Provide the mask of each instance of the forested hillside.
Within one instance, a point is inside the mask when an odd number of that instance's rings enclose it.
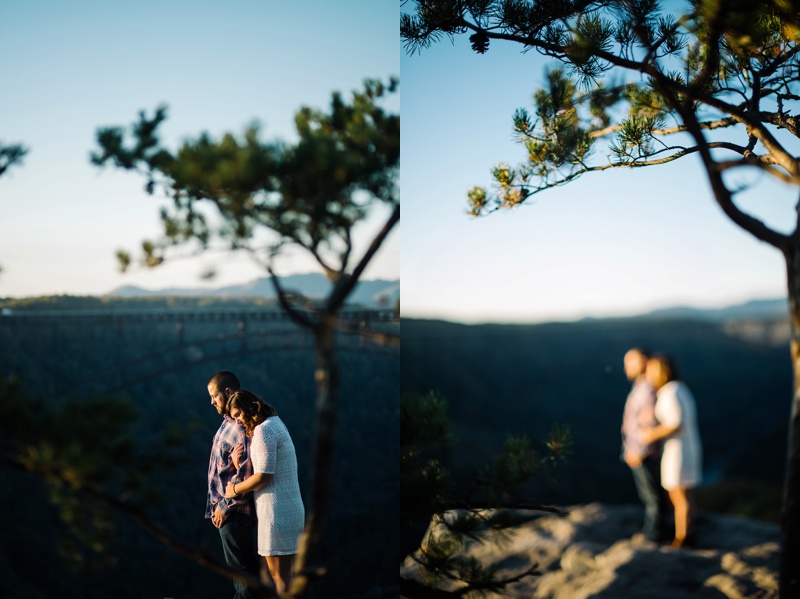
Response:
[[[136,406],[136,442],[145,446],[169,430],[183,437],[177,465],[154,481],[158,497],[146,512],[182,542],[222,558],[218,533],[204,516],[208,459],[212,438],[221,419],[210,403],[205,384],[217,369],[234,370],[244,384],[274,406],[289,428],[297,450],[302,491],[308,493],[310,449],[312,445],[315,395],[313,350],[299,333],[292,334],[289,322],[247,323],[247,329],[235,321],[195,320],[176,325],[175,321],[29,317],[17,318],[21,305],[16,303],[13,315],[0,316],[0,377],[18,376],[26,393],[58,406],[69,398],[126,397]],[[358,596],[396,585],[394,554],[381,548],[398,545],[397,496],[399,355],[351,343],[340,351],[342,383],[332,501],[324,547],[328,576],[317,585],[317,596]],[[13,518],[7,518],[0,536],[0,595],[35,597],[160,597],[215,598],[232,594],[232,584],[160,544],[125,517],[119,517],[111,546],[99,556],[80,546],[61,526],[39,479],[4,469],[0,500]],[[62,298],[49,306],[54,309],[91,300]],[[210,311],[231,306],[214,302],[205,305]],[[152,299],[149,305],[159,307],[166,302]],[[115,306],[131,307],[128,300]]]
[[[463,325],[438,321],[402,320],[403,352],[401,383],[402,392],[438,391],[447,398],[455,436],[447,459],[456,472],[460,488],[466,489],[490,457],[501,452],[506,433],[527,434],[539,448],[553,422],[570,425],[575,443],[567,463],[559,466],[554,488],[542,484],[528,491],[534,500],[572,503],[593,501],[636,502],[635,490],[628,468],[619,460],[621,414],[629,385],[622,370],[622,356],[628,348],[640,344],[673,355],[683,376],[695,394],[704,451],[705,486],[701,490],[701,507],[747,514],[775,520],[779,509],[792,385],[788,341],[781,336],[782,322],[723,323],[698,320],[648,317],[534,325]]]

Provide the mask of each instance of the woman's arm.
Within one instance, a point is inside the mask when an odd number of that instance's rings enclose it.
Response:
[[[667,388],[663,388],[659,391],[658,398],[655,405],[653,415],[658,422],[655,426],[649,427],[643,427],[640,432],[640,442],[648,444],[660,441],[676,434],[681,430],[683,421],[681,405],[677,395],[678,390],[675,385],[671,385]]]
[[[681,429],[681,425],[673,426],[662,424],[652,428],[641,430],[639,437],[640,442],[647,444],[653,443],[669,437],[677,433]]]
[[[269,473],[255,473],[241,482],[229,482],[226,488],[225,497],[228,498],[233,498],[244,493],[261,489],[271,481],[273,474]]]
[[[237,445],[235,449],[231,453],[231,457],[234,468],[237,472],[240,468],[242,463],[242,458],[244,454],[244,444],[240,445]]]

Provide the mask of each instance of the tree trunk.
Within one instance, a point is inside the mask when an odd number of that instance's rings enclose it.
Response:
[[[339,371],[335,353],[335,344],[338,316],[334,314],[325,314],[315,332],[315,346],[317,357],[317,368],[315,374],[317,389],[316,413],[317,417],[312,460],[311,484],[309,491],[310,500],[306,506],[306,526],[299,540],[295,566],[297,576],[291,590],[294,595],[303,595],[310,580],[320,575],[315,565],[326,516],[329,510],[332,463],[335,439],[339,382]]]
[[[789,309],[791,322],[791,352],[794,380],[794,387],[789,430],[786,475],[784,491],[781,527],[781,552],[779,572],[779,594],[782,599],[800,599],[800,248],[794,244],[785,253],[787,264]]]

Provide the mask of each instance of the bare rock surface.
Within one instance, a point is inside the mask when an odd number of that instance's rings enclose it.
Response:
[[[473,558],[483,565],[499,565],[496,579],[513,579],[537,562],[540,575],[525,577],[506,586],[504,595],[488,593],[488,597],[527,597],[537,599],[669,599],[686,597],[706,599],[756,599],[778,598],[777,576],[779,545],[779,529],[774,525],[742,518],[703,513],[698,516],[696,544],[690,548],[675,549],[644,540],[632,539],[642,521],[641,507],[595,504],[569,507],[567,516],[546,515],[535,518],[506,531],[504,541],[490,537],[487,542],[465,541],[458,554]],[[401,577],[423,581],[420,565],[409,555],[401,569]],[[457,591],[461,585],[457,582],[440,579],[437,585],[444,590]],[[423,546],[441,525],[432,523]]]

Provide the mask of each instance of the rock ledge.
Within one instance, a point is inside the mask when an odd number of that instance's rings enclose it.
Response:
[[[643,540],[631,540],[642,520],[642,509],[636,506],[613,506],[594,503],[566,508],[569,512],[567,516],[544,515],[512,529],[505,543],[467,541],[461,549],[460,555],[473,557],[483,564],[499,564],[498,578],[513,578],[537,562],[542,576],[529,576],[507,586],[504,597],[526,597],[536,599],[670,599],[684,597],[715,599],[778,599],[777,573],[779,550],[779,531],[777,526],[747,519],[704,513],[698,516],[696,547],[678,550]],[[419,565],[409,556],[401,568],[401,576],[422,581]],[[444,590],[457,590],[457,583],[442,584]],[[426,536],[435,535],[437,525],[431,525]],[[485,597],[502,597],[490,593]]]

